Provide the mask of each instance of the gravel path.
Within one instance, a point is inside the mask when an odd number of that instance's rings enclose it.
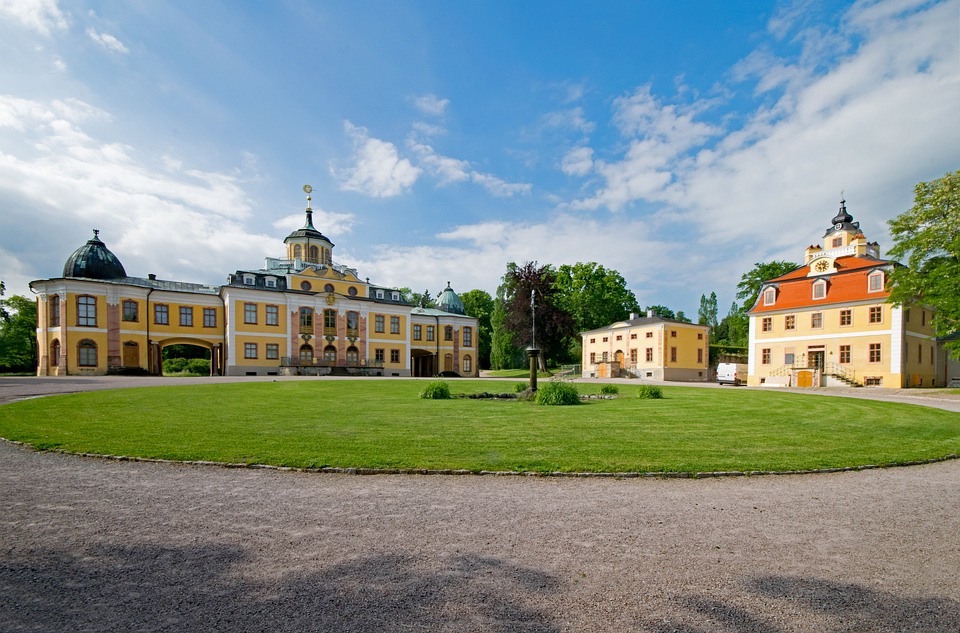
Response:
[[[37,452],[0,442],[0,631],[649,631],[653,632],[960,631],[960,460],[907,468],[806,476],[778,476],[692,480],[437,476],[350,476],[111,461]]]

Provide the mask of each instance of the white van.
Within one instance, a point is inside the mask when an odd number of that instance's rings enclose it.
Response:
[[[748,369],[747,364],[741,363],[719,363],[717,370],[717,381],[719,385],[730,384],[735,386],[747,383]]]

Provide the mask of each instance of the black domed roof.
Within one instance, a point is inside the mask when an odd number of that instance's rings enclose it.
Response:
[[[127,276],[124,268],[119,260],[105,245],[98,237],[99,230],[94,230],[94,237],[79,248],[65,261],[63,272],[63,277],[78,277],[94,279],[119,279]]]
[[[333,245],[331,241],[319,231],[315,228],[312,222],[312,209],[308,207],[306,210],[306,221],[303,227],[290,233],[284,240],[285,243],[292,239],[299,238],[312,238],[321,239]]]

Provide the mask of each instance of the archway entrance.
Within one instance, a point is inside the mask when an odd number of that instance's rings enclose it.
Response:
[[[157,341],[152,341],[151,361],[152,373],[160,373],[164,375],[221,375],[223,364],[223,348],[221,344],[201,340],[185,339],[180,338]]]
[[[432,354],[423,350],[413,349],[411,352],[411,372],[413,377],[425,377],[434,376],[438,373],[435,360],[437,358]]]

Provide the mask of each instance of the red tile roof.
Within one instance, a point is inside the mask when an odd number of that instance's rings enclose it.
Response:
[[[764,305],[762,293],[756,306],[749,310],[750,314],[837,304],[865,300],[885,301],[889,294],[887,290],[868,292],[868,276],[873,270],[890,265],[892,261],[852,256],[846,256],[835,259],[836,273],[807,277],[811,267],[804,266],[783,276],[768,281],[763,285],[777,284],[777,298],[773,305]],[[826,298],[814,300],[812,288],[814,282],[821,279],[827,280]]]

